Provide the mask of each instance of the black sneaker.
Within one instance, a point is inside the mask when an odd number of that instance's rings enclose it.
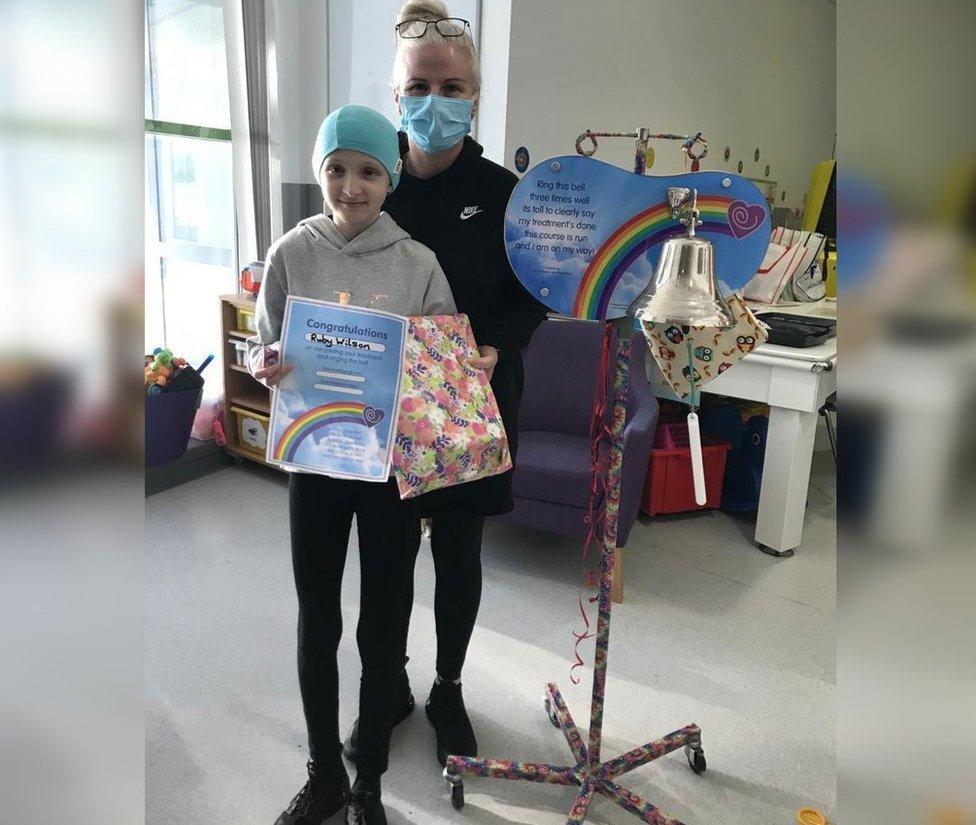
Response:
[[[452,682],[435,682],[426,703],[426,713],[435,730],[437,742],[436,749],[438,761],[445,767],[447,755],[476,756],[478,747],[473,729],[465,709],[460,684]]]
[[[411,691],[407,673],[405,669],[400,674],[400,683],[397,689],[400,702],[396,708],[393,722],[394,726],[406,719],[415,708],[415,701]],[[343,747],[343,755],[355,764],[358,754],[358,717],[352,727]]]
[[[357,780],[349,795],[349,805],[347,811],[347,825],[387,825],[387,820],[381,800],[381,792],[379,783],[364,784]]]
[[[349,791],[349,781],[344,772],[340,779],[329,781],[318,777],[315,764],[311,760],[307,764],[309,777],[308,781],[278,818],[275,825],[322,825],[323,821],[334,815],[345,808]]]

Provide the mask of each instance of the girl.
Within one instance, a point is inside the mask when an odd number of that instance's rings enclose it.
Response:
[[[420,538],[417,511],[401,502],[393,479],[384,484],[336,479],[321,475],[292,473],[289,480],[292,558],[298,601],[298,671],[309,741],[308,781],[277,820],[276,825],[317,825],[348,805],[348,821],[357,825],[385,825],[386,819],[381,801],[380,776],[386,771],[395,700],[389,688],[402,667],[403,630],[398,620],[407,613],[412,595],[411,576]],[[346,106],[331,113],[321,125],[313,153],[313,167],[331,216],[321,214],[302,221],[270,248],[256,310],[257,335],[248,341],[252,375],[272,387],[287,377],[291,365],[276,363],[286,296],[291,295],[373,307],[407,315],[455,313],[451,291],[433,253],[409,237],[382,209],[384,200],[398,186],[401,164],[396,130],[382,115],[366,107]],[[362,663],[359,748],[356,780],[350,791],[339,740],[337,652],[342,630],[340,602],[341,583],[353,515],[357,521],[362,585],[357,640]]]

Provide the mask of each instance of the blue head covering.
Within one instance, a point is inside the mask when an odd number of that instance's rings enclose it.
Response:
[[[313,172],[318,182],[323,161],[332,153],[341,149],[355,150],[370,155],[383,165],[390,177],[391,185],[395,188],[399,181],[402,164],[400,157],[398,135],[395,127],[380,113],[368,107],[356,105],[345,105],[331,112],[322,122],[313,148],[312,161]]]

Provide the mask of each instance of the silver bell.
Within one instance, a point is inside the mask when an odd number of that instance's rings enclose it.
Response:
[[[691,209],[687,221],[687,235],[669,239],[663,244],[656,272],[646,287],[634,300],[626,312],[639,320],[647,333],[651,323],[671,323],[681,325],[729,328],[734,323],[731,311],[719,292],[714,265],[714,247],[708,240],[694,236],[698,216],[694,190],[670,189],[668,193],[673,215],[677,217],[683,204],[691,197]]]

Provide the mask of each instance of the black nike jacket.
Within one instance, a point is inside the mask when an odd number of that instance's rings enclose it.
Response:
[[[412,238],[433,250],[449,281],[458,310],[469,316],[477,344],[497,347],[501,354],[491,382],[500,410],[514,460],[517,450],[518,412],[523,386],[522,352],[546,314],[546,308],[531,297],[518,281],[509,264],[504,244],[504,216],[508,200],[518,180],[513,173],[483,157],[483,147],[467,136],[460,155],[448,170],[423,180],[403,172],[397,189],[387,197],[384,208]],[[425,494],[416,500],[424,517],[446,511],[467,511],[474,515],[494,515],[512,510],[511,472]],[[400,133],[401,155],[406,153],[408,145],[405,134]]]

